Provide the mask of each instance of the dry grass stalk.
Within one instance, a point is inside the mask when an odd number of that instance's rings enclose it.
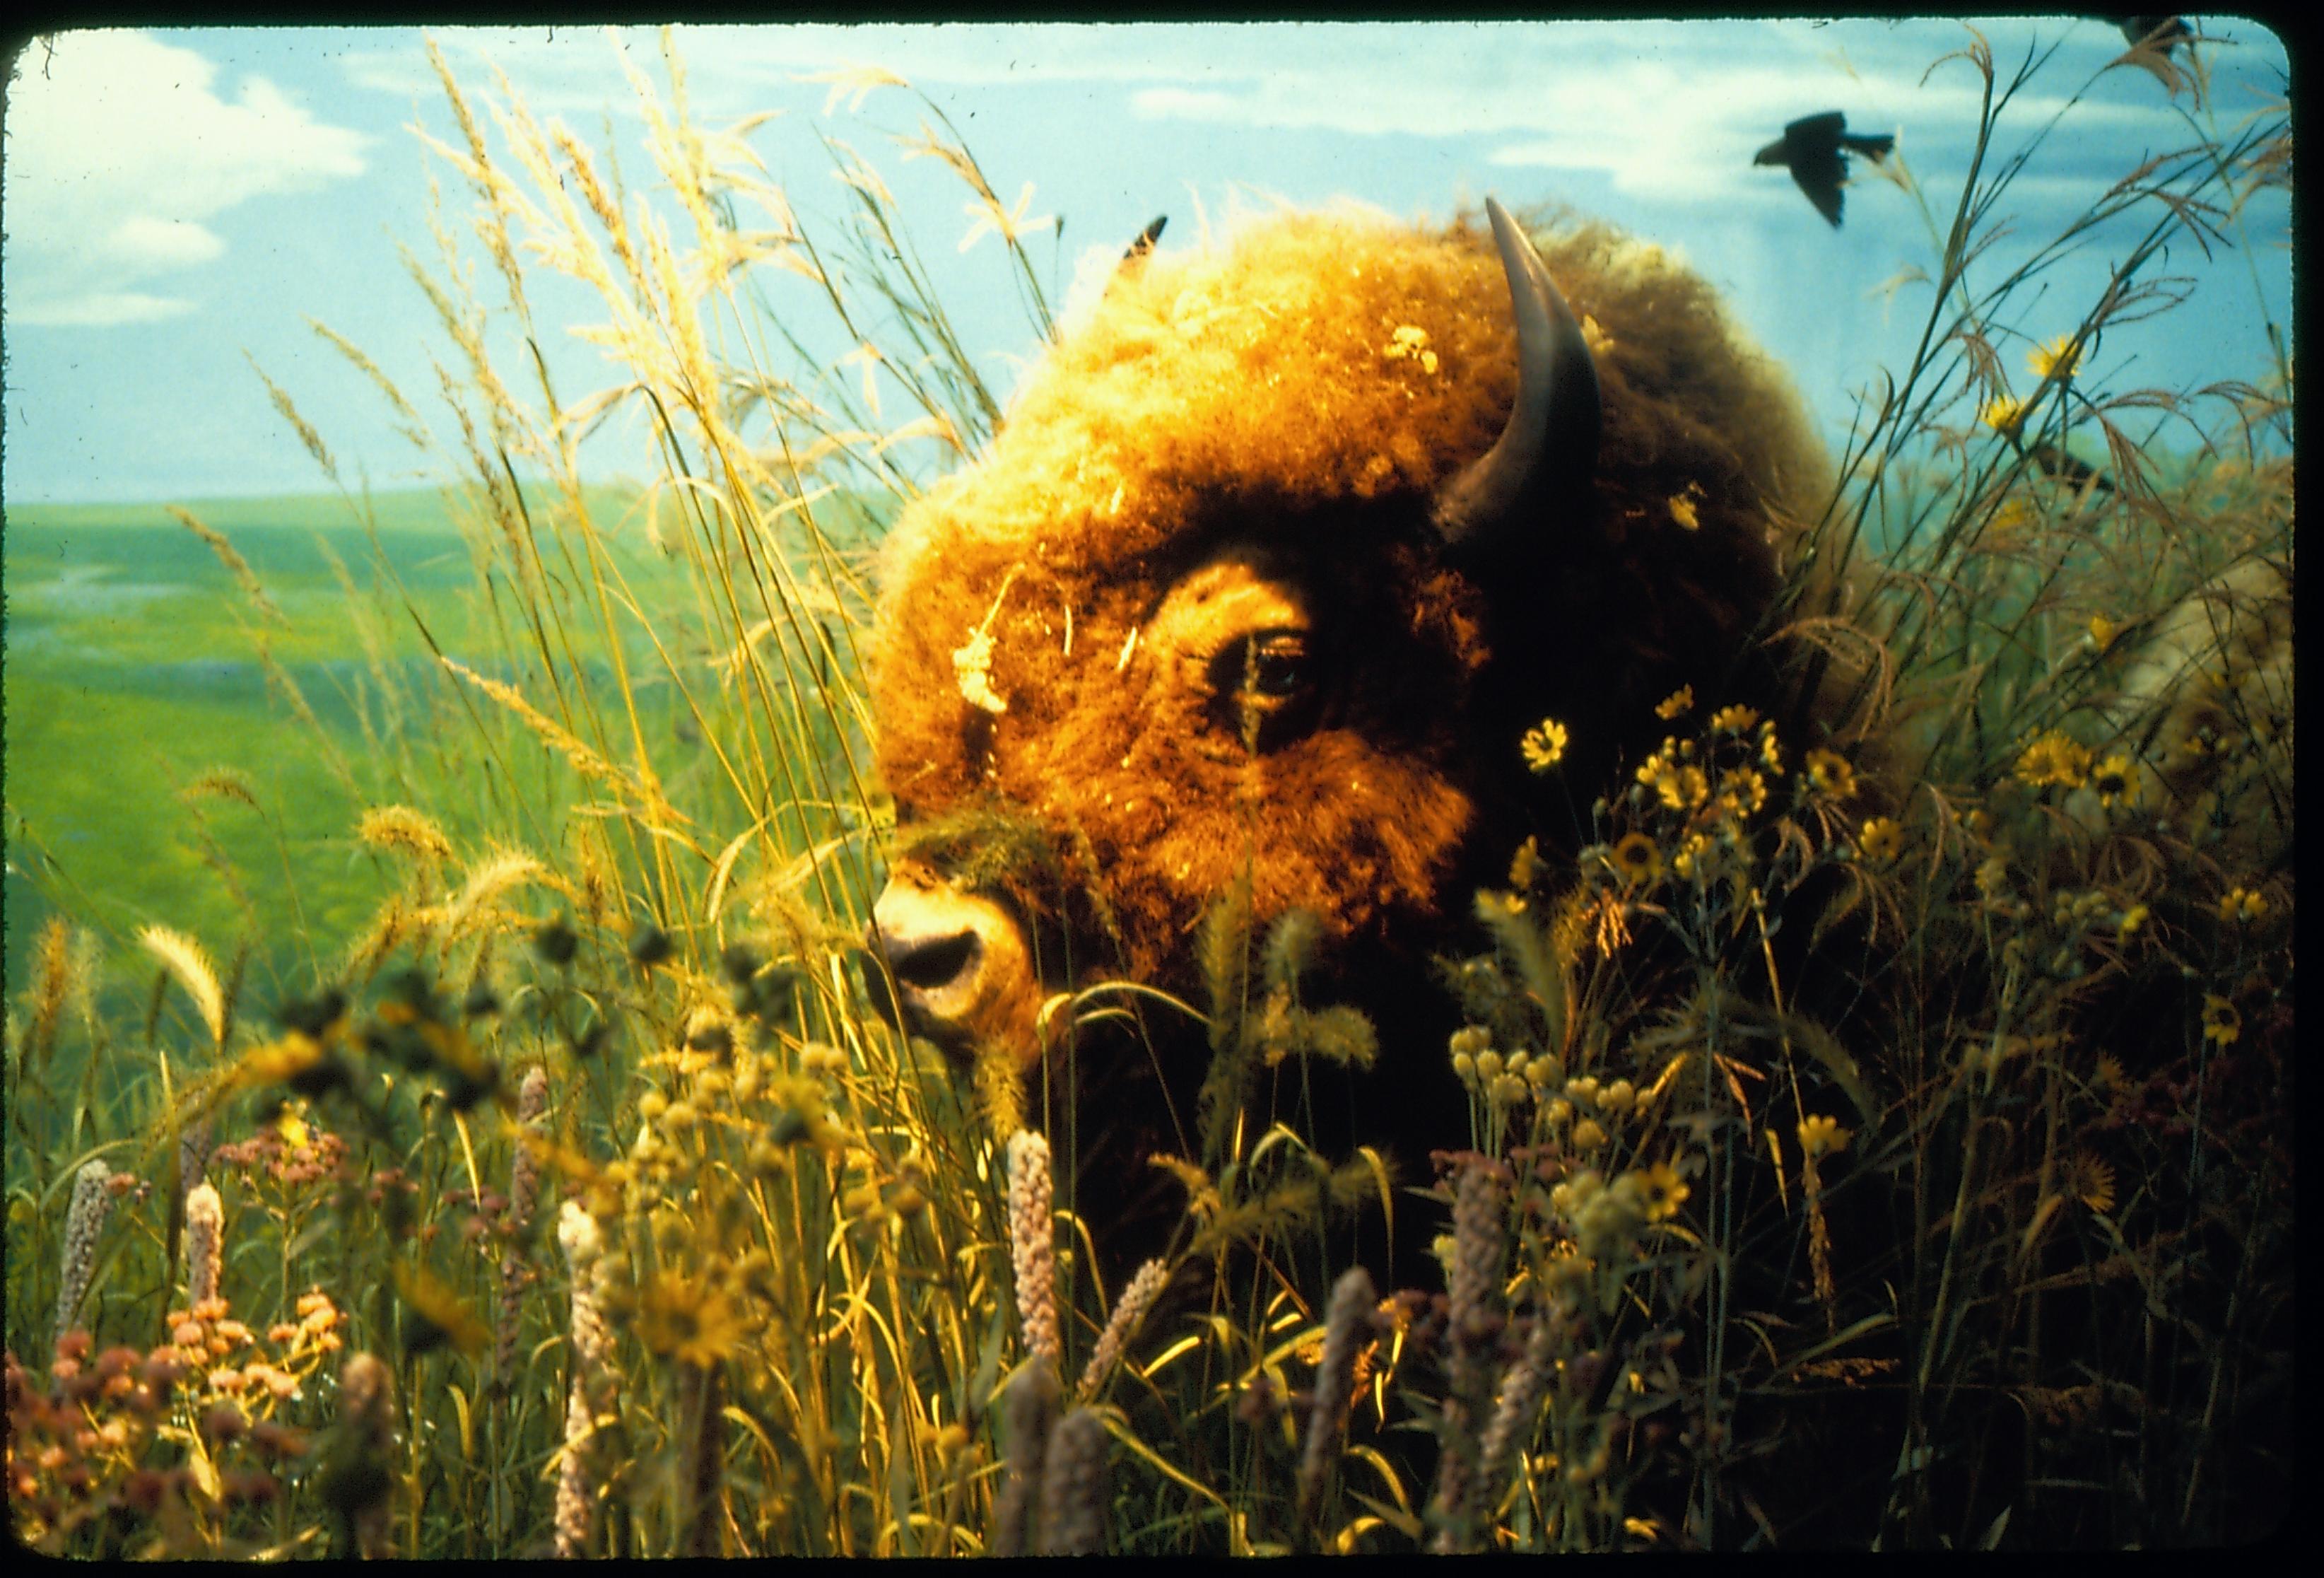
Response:
[[[495,1345],[495,1373],[506,1381],[512,1369],[521,1325],[522,1292],[532,1277],[521,1246],[537,1205],[541,1175],[540,1160],[527,1138],[538,1133],[547,1103],[548,1077],[545,1066],[537,1065],[528,1071],[520,1086],[512,1155],[507,1220],[512,1237],[502,1260],[499,1320]]]
[[[1061,1341],[1056,1297],[1052,1207],[1053,1190],[1048,1144],[1040,1134],[1021,1130],[1010,1140],[1007,1152],[1010,1230],[1014,1281],[1025,1351],[1054,1368],[1061,1360]]]
[[[340,1424],[351,1459],[362,1466],[343,1479],[348,1491],[340,1509],[353,1539],[353,1554],[367,1561],[392,1555],[391,1517],[395,1483],[394,1443],[397,1412],[392,1371],[374,1355],[359,1352],[350,1356],[342,1368],[339,1383]]]
[[[1161,1260],[1149,1260],[1141,1266],[1120,1295],[1083,1372],[1075,1394],[1084,1402],[1093,1399],[1122,1354],[1130,1337],[1167,1281],[1167,1268]]]
[[[554,1522],[557,1555],[567,1559],[583,1555],[592,1527],[598,1485],[594,1448],[595,1397],[609,1376],[614,1340],[601,1306],[597,1273],[603,1254],[603,1234],[595,1219],[576,1202],[568,1200],[561,1206],[558,1235],[567,1261],[571,1302],[572,1374],[559,1464]]]
[[[1059,1391],[1054,1367],[1046,1358],[1038,1354],[1019,1369],[1010,1383],[1002,1401],[1007,1435],[1005,1479],[994,1503],[986,1554],[1005,1557],[1030,1555],[1039,1548],[1036,1535],[1047,1443]]]
[[[222,1199],[215,1186],[205,1181],[187,1193],[185,1237],[189,1305],[197,1309],[217,1297],[222,1257],[223,1215]]]
[[[1313,1514],[1352,1393],[1356,1356],[1369,1333],[1369,1323],[1379,1299],[1372,1279],[1364,1269],[1357,1266],[1342,1274],[1334,1285],[1326,1310],[1324,1340],[1316,1374],[1298,1478],[1300,1520],[1304,1525]]]
[[[452,858],[452,844],[435,821],[407,805],[388,805],[366,808],[357,826],[358,839],[373,847],[408,856],[422,863],[439,863]]]
[[[168,512],[203,540],[232,575],[263,620],[279,625],[287,625],[288,621],[266,593],[252,568],[223,533],[211,527],[187,510],[174,505],[168,507]]]
[[[226,999],[214,969],[198,943],[169,927],[150,924],[140,930],[139,942],[160,960],[193,1000],[216,1048],[223,1047],[226,1027]]]
[[[1094,1410],[1082,1407],[1063,1417],[1051,1430],[1046,1448],[1042,1495],[1043,1553],[1051,1555],[1102,1555],[1107,1534],[1107,1431]]]
[[[93,1158],[83,1165],[76,1176],[64,1240],[59,1298],[53,1325],[52,1346],[64,1339],[88,1290],[94,1269],[97,1238],[110,1212],[113,1198],[108,1184],[112,1170],[102,1158]]]

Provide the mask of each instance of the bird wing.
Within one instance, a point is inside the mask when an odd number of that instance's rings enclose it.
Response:
[[[1796,119],[1787,124],[1784,129],[1785,138],[1795,149],[1822,145],[1835,145],[1845,127],[1844,112],[1836,110]]]
[[[1845,173],[1844,162],[1835,148],[1814,154],[1795,149],[1791,167],[1796,185],[1834,228],[1840,226],[1843,204],[1841,185]]]

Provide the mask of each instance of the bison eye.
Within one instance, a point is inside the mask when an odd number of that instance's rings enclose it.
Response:
[[[1222,704],[1221,724],[1240,735],[1252,749],[1270,749],[1304,732],[1313,687],[1307,640],[1303,631],[1262,630],[1227,642],[1213,661],[1213,693]]]

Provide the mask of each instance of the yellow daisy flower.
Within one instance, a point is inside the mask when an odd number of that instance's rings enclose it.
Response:
[[[667,1272],[658,1274],[642,1292],[638,1333],[650,1350],[702,1368],[709,1368],[734,1353],[743,1333],[743,1321],[726,1295],[707,1282]]]
[[[1569,732],[1563,724],[1553,719],[1545,718],[1542,723],[1526,733],[1521,741],[1521,750],[1530,769],[1536,773],[1545,772],[1555,767],[1562,760],[1570,741]]]
[[[2014,769],[2018,779],[2034,788],[2054,785],[2078,789],[2089,779],[2093,752],[2061,732],[2052,731],[2038,738],[2022,752]]]
[[[1813,1158],[1844,1149],[1852,1134],[1852,1130],[1843,1128],[1831,1116],[1812,1115],[1803,1119],[1797,1126],[1797,1137],[1807,1157]]]
[[[2024,497],[2013,494],[2002,502],[1988,520],[1981,536],[1981,546],[1987,550],[1997,552],[2012,547],[2024,533],[2036,523],[2037,516]]]
[[[2125,753],[2115,753],[2099,761],[2090,773],[2089,785],[2099,796],[2102,806],[2108,808],[2135,803],[2140,787],[2139,771],[2132,758]]]
[[[1987,402],[1979,411],[1979,420],[1997,432],[2015,431],[2024,421],[2028,408],[2025,401],[2008,396],[1999,396]]]
[[[1806,763],[1811,781],[1817,789],[1842,799],[1855,793],[1856,784],[1852,765],[1842,755],[1826,749],[1819,748],[1807,752]]]
[[[1694,700],[1691,684],[1682,687],[1657,705],[1655,710],[1658,716],[1666,720],[1674,718],[1692,709]]]
[[[392,1279],[408,1311],[415,1319],[416,1331],[405,1338],[408,1351],[418,1352],[448,1344],[469,1355],[478,1352],[491,1333],[453,1288],[422,1267],[400,1259],[391,1265]]]
[[[1707,835],[1698,832],[1688,835],[1682,842],[1672,859],[1672,868],[1679,877],[1691,880],[1702,873],[1705,857],[1711,851],[1711,842]]]
[[[1691,1195],[1691,1189],[1670,1163],[1666,1161],[1658,1163],[1640,1175],[1648,1222],[1663,1222],[1676,1214],[1680,1205]]]
[[[1761,724],[1760,760],[1770,773],[1780,776],[1784,771],[1780,749],[1772,721]]]
[[[1721,787],[1721,800],[1735,815],[1756,814],[1764,807],[1767,796],[1766,780],[1754,770],[1745,768],[1730,771],[1723,777]]]
[[[2113,1167],[2087,1149],[2076,1153],[2067,1171],[2066,1185],[2068,1193],[2095,1213],[2105,1213],[2112,1210],[2116,1198],[2116,1178]]]
[[[1634,832],[1626,835],[1613,845],[1609,857],[1613,867],[1630,884],[1649,884],[1659,877],[1662,868],[1660,852],[1652,839],[1643,833]]]
[[[2221,920],[2227,922],[2252,922],[2264,918],[2269,909],[2263,894],[2238,886],[2230,890],[2219,901],[2218,911]]]
[[[1700,807],[1709,797],[1708,780],[1702,770],[1691,764],[1681,764],[1668,767],[1653,780],[1653,786],[1663,804],[1671,809],[1690,811]]]
[[[1901,826],[1893,817],[1877,817],[1865,821],[1860,830],[1858,843],[1865,858],[1876,863],[1886,863],[1895,859],[1901,854],[1903,845]]]
[[[2078,369],[2082,350],[2071,334],[2061,336],[2046,345],[2034,346],[2028,354],[2028,364],[2035,377],[2047,380],[2054,374],[2059,382],[2070,380]]]
[[[2143,903],[2136,903],[2125,909],[2116,924],[2117,938],[2126,941],[2141,928],[2149,918],[2150,913],[2148,906]]]
[[[1715,731],[1739,734],[1748,730],[1760,720],[1754,708],[1739,704],[1732,704],[1718,709],[1710,719],[1711,728]]]
[[[2229,999],[2207,992],[2202,1015],[2202,1031],[2204,1038],[2226,1047],[2239,1038],[2241,1027],[2240,1014]]]

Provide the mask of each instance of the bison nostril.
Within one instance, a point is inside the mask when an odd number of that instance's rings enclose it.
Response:
[[[900,984],[926,991],[939,990],[972,974],[983,948],[974,931],[965,930],[951,936],[911,940],[886,939],[886,953],[890,969]]]

